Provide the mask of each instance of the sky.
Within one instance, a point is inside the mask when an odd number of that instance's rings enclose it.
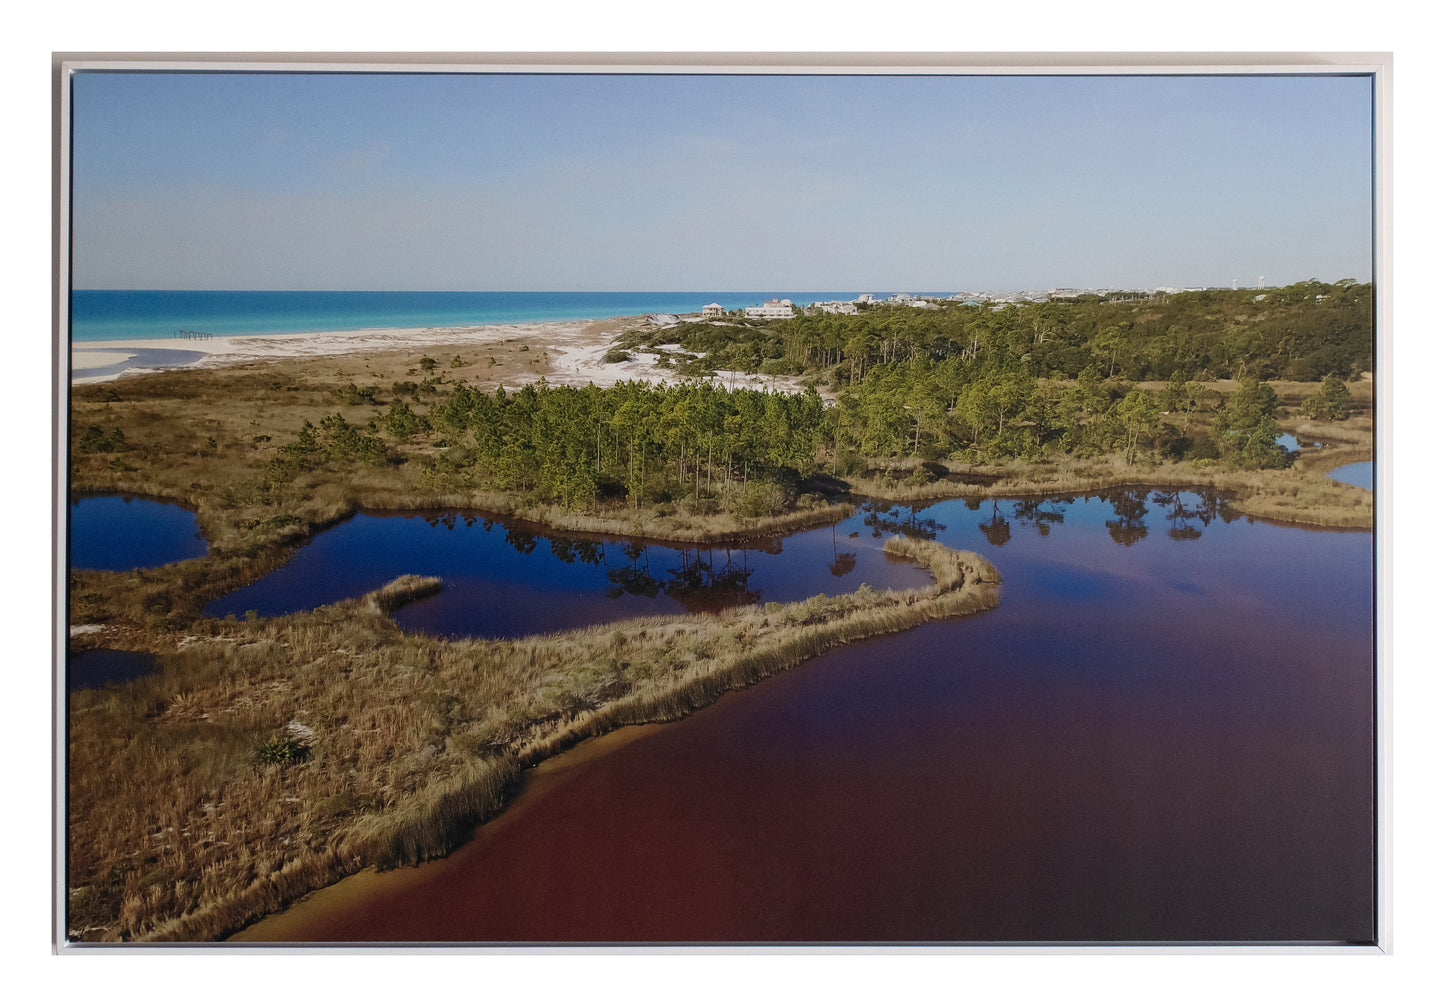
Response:
[[[76,75],[73,92],[73,284],[76,288],[519,290],[1008,290],[1059,287],[1247,286],[1371,277],[1371,82],[1366,77],[407,74],[183,74],[86,72]]]

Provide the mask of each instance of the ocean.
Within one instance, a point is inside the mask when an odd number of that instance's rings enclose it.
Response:
[[[663,292],[486,291],[478,292],[398,291],[318,291],[74,290],[71,297],[71,341],[79,342],[168,338],[186,330],[219,336],[317,332],[396,327],[412,328],[607,318],[642,314],[695,312],[715,301],[730,311],[780,296],[804,305],[820,300],[851,300],[861,291]],[[893,291],[871,291],[880,299]]]

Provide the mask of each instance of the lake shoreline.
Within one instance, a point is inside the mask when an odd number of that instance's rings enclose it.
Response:
[[[629,633],[670,655],[681,648],[677,633],[701,634],[697,639],[738,640],[744,644],[701,643],[715,658],[684,657],[676,673],[659,677],[655,688],[634,689],[579,716],[567,717],[504,752],[459,762],[450,775],[434,774],[415,799],[400,802],[383,817],[313,856],[283,857],[238,893],[205,901],[184,915],[157,918],[150,926],[109,935],[111,939],[209,942],[365,865],[394,866],[441,856],[508,803],[522,772],[587,738],[603,735],[620,726],[670,721],[707,705],[723,693],[746,686],[832,648],[931,621],[985,610],[996,603],[997,572],[983,558],[932,544],[903,542],[887,548],[931,569],[932,587],[884,593],[865,588],[854,594],[758,608],[736,609],[718,616],[653,617],[501,644],[505,647],[563,647],[566,666],[575,666],[584,652],[604,652]],[[228,653],[255,648],[279,634],[298,646],[328,625],[338,641],[349,638],[345,624],[373,619],[372,625],[403,648],[421,646],[432,652],[449,651],[475,675],[482,662],[466,655],[498,646],[496,641],[440,641],[408,637],[373,620],[386,617],[382,591],[361,599],[294,616],[233,625],[220,645]],[[175,697],[161,715],[164,723],[215,707],[195,681],[184,712],[176,712]],[[308,771],[304,761],[294,769],[261,769],[260,786]],[[215,649],[195,636],[177,642],[183,654]],[[83,777],[76,786],[106,793],[111,785],[97,779],[90,789]],[[636,662],[647,652],[637,642],[624,650]],[[134,691],[167,687],[163,681],[137,684]],[[81,702],[108,701],[93,693],[81,694]],[[388,669],[401,659],[381,657]],[[358,717],[375,703],[351,712]]]

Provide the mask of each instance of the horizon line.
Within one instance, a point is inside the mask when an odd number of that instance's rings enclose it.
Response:
[[[760,287],[751,289],[695,288],[663,289],[483,288],[403,288],[369,287],[343,288],[275,287],[87,287],[71,286],[70,292],[258,293],[489,293],[550,294],[646,294],[799,292],[807,289],[801,286]],[[1175,290],[1223,290],[1272,289],[1299,283],[1318,282],[1329,284],[1350,281],[1357,283],[1373,283],[1373,278],[1362,280],[1353,277],[1344,277],[1331,281],[1312,276],[1282,283],[1225,285],[1221,284],[1154,284],[1017,286],[988,288],[997,291],[1070,290],[1090,291]],[[884,290],[903,292],[910,290],[933,294],[945,289],[955,292],[989,292],[955,287],[930,289],[918,287],[876,286],[854,286],[812,290],[807,292],[841,293],[847,290],[866,292]]]

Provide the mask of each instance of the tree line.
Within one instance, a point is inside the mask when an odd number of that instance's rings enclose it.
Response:
[[[825,409],[819,394],[788,395],[751,390],[726,390],[708,381],[659,386],[629,381],[609,388],[528,386],[512,393],[499,389],[492,395],[461,382],[425,413],[425,426],[458,450],[443,458],[454,469],[464,468],[489,488],[517,490],[574,508],[607,498],[622,499],[633,505],[681,499],[724,501],[736,513],[778,513],[796,501],[802,474],[814,470],[822,445]]]
[[[738,389],[703,380],[664,385],[628,381],[609,388],[536,385],[490,393],[459,381],[420,411],[398,396],[364,423],[352,423],[337,413],[304,424],[296,439],[278,448],[267,469],[267,483],[287,483],[301,471],[331,466],[398,464],[414,458],[428,481],[452,487],[511,491],[578,510],[618,502],[633,507],[680,502],[702,515],[721,508],[747,517],[782,513],[795,504],[810,476],[858,474],[880,458],[991,461],[1118,453],[1131,465],[1142,458],[1217,459],[1248,467],[1278,467],[1286,462],[1276,421],[1280,400],[1270,385],[1246,374],[1227,398],[1178,373],[1159,392],[1105,378],[1092,366],[1075,381],[1038,380],[1018,365],[976,377],[958,360],[919,359],[876,366],[827,405],[815,390],[794,394]],[[1348,392],[1336,378],[1305,404],[1325,414],[1348,410]]]
[[[635,330],[618,339],[620,352],[650,352],[684,376],[719,375],[727,371],[806,375],[835,389],[864,380],[875,367],[925,360],[958,360],[973,376],[1015,365],[1035,379],[1074,380],[1092,366],[1105,378],[1165,381],[1179,373],[1187,380],[1214,381],[1250,373],[1263,380],[1318,381],[1333,373],[1349,379],[1373,367],[1373,285],[1348,279],[1331,284],[1313,280],[1269,290],[1212,290],[1108,299],[1092,295],[1040,303],[978,304],[940,302],[936,311],[884,304],[864,305],[857,315],[819,314],[770,321],[687,322],[661,330]]]
[[[875,367],[861,382],[847,385],[839,395],[830,428],[835,467],[847,474],[869,457],[909,457],[935,461],[950,458],[975,461],[1034,460],[1063,453],[1082,458],[1117,452],[1131,465],[1147,454],[1177,461],[1218,459],[1253,467],[1282,466],[1286,456],[1276,444],[1279,401],[1271,386],[1246,373],[1228,398],[1177,371],[1159,392],[1104,377],[1095,366],[1086,367],[1076,381],[1038,380],[1017,364],[977,375],[955,358],[938,362],[920,358],[909,362]],[[1334,409],[1347,411],[1348,393],[1341,382],[1332,401]]]

